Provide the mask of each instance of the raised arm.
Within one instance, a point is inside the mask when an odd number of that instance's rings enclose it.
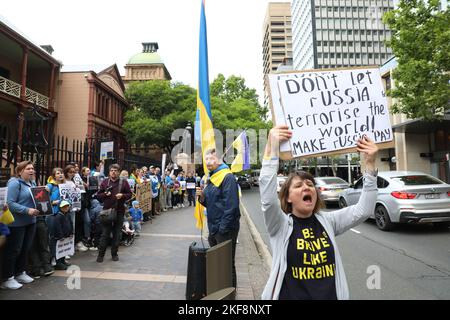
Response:
[[[290,138],[292,134],[285,125],[273,127],[269,133],[268,140],[266,145],[262,167],[259,179],[259,185],[262,209],[266,226],[268,231],[271,236],[275,235],[281,227],[283,220],[288,217],[282,212],[277,194],[277,174],[279,162],[279,146],[280,142],[286,141]]]
[[[327,218],[330,219],[336,235],[341,234],[353,227],[354,227],[366,220],[374,212],[378,190],[377,189],[377,181],[375,167],[375,161],[378,150],[378,148],[374,142],[365,136],[363,139],[358,140],[357,147],[357,151],[363,155],[366,171],[363,177],[363,190],[360,198],[357,204],[334,212],[326,215]]]

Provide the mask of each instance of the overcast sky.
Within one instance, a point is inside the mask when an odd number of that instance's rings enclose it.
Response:
[[[67,65],[100,65],[117,63],[120,71],[124,74],[123,67],[131,56],[142,51],[142,42],[158,42],[160,55],[174,80],[197,87],[200,0],[86,0],[70,1],[44,0],[23,0],[19,1],[2,1],[0,14],[37,44],[51,44],[55,50],[53,56]],[[227,76],[234,74],[244,77],[248,86],[256,89],[261,99],[262,93],[262,27],[268,3],[284,1],[252,0],[206,0],[206,11],[209,55],[210,83],[220,72]]]

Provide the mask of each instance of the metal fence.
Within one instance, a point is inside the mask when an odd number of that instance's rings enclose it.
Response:
[[[85,139],[85,141],[73,140],[62,136],[54,135],[47,139],[41,129],[24,131],[22,142],[19,146],[17,136],[17,130],[11,126],[0,124],[0,148],[2,159],[0,166],[0,187],[4,187],[17,165],[17,159],[32,161],[35,168],[36,178],[36,182],[41,185],[45,184],[47,178],[51,175],[53,168],[58,167],[63,168],[72,162],[76,163],[81,167],[85,166],[91,168],[100,160],[100,145],[102,141]],[[114,156],[114,162],[118,163],[125,169],[130,169],[134,163],[139,167],[144,166],[155,165],[154,161],[145,157],[129,154],[124,151],[120,152],[115,149]]]

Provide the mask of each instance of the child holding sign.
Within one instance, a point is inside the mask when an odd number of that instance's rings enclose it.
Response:
[[[279,143],[287,141],[293,136],[287,125],[280,125],[270,130],[260,176],[260,188],[261,200],[265,221],[271,240],[273,256],[272,269],[261,299],[298,300],[333,300],[350,299],[342,262],[335,237],[363,222],[374,212],[377,193],[377,172],[374,166],[378,148],[371,139],[365,137],[357,141],[357,151],[363,153],[366,170],[364,177],[364,187],[358,204],[331,213],[319,211],[322,205],[313,176],[303,171],[291,173],[279,192],[279,199],[277,195],[277,173],[279,162]]]
[[[73,229],[71,221],[69,214],[70,210],[70,204],[67,200],[62,200],[59,206],[59,212],[51,217],[52,221],[49,225],[50,227],[49,231],[50,239],[50,247],[51,253],[56,259],[57,244],[58,240],[64,239],[73,235]],[[56,260],[55,270],[66,270],[70,264],[66,262],[63,255],[63,257]]]

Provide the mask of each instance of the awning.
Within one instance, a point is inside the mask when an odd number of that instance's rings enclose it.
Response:
[[[399,124],[392,126],[393,131],[399,133],[430,133],[434,132],[438,130],[442,130],[450,128],[450,114],[446,113],[442,119],[443,120],[439,120],[427,121],[420,119],[409,120]]]

